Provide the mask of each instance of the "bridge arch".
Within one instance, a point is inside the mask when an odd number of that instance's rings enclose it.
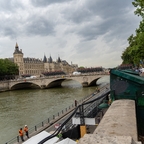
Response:
[[[66,80],[73,80],[79,83],[83,86],[84,86],[84,83],[82,82],[83,80],[83,78],[78,79],[76,78],[70,77],[67,77],[58,79],[54,80],[56,79],[49,81],[49,82],[47,86],[44,87],[46,88],[50,88],[57,87],[61,87],[62,86],[62,82]]]
[[[56,79],[51,79],[47,85],[45,85],[45,88],[60,87],[61,86],[63,81],[68,80],[73,80],[79,82],[83,87],[92,86],[96,86],[96,84],[97,80],[101,78],[100,76],[98,77],[92,77],[88,76],[90,77],[85,76],[81,77],[80,75],[80,77],[76,76],[77,77],[67,77]]]
[[[42,88],[38,85],[34,83],[30,82],[19,82],[21,83],[17,83],[10,87],[12,88],[10,88],[11,90],[22,89],[31,88],[32,89],[36,89],[40,88],[38,89]]]
[[[99,77],[95,79],[90,82],[88,86],[95,86],[98,79],[102,78],[100,77]]]
[[[61,87],[62,82],[66,80],[65,78],[61,78],[63,79],[58,79],[50,82],[46,87],[47,88],[57,87]]]
[[[46,88],[59,87],[63,86],[62,85],[62,82],[66,80],[73,80],[81,84],[82,85],[83,85],[82,81],[82,77],[81,79],[79,79],[72,77],[63,77],[65,78],[53,79],[50,81],[49,82],[45,87]]]

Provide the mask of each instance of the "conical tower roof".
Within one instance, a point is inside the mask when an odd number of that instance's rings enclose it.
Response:
[[[23,54],[21,50],[19,50],[19,47],[16,41],[15,50],[13,54]]]
[[[47,61],[47,59],[45,55],[44,54],[43,62],[46,63]]]
[[[57,62],[60,63],[61,61],[60,57],[59,56]]]
[[[53,62],[52,57],[50,55],[48,62],[51,63]]]

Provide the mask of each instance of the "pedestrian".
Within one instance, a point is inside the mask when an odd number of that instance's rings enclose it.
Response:
[[[96,91],[99,92],[100,92],[100,90],[97,86],[96,88]]]
[[[23,132],[22,128],[20,128],[19,133],[19,135],[22,141],[24,141],[23,136]]]
[[[77,100],[75,98],[75,107],[77,107]]]
[[[98,87],[98,92],[100,92],[100,89]]]
[[[28,130],[28,126],[26,125],[25,124],[24,130],[27,137],[28,139],[29,137]]]

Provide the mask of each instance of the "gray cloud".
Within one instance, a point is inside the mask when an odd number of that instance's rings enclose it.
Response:
[[[12,38],[16,38],[17,32],[17,25],[18,24],[14,25],[13,20],[9,19],[7,20],[5,20],[1,21],[0,26],[1,31],[0,32],[0,37],[4,37],[2,36],[6,37],[4,36]]]
[[[3,33],[4,31],[3,35],[6,36],[10,36],[12,38],[16,38],[16,32],[13,28],[7,27],[5,27]]]
[[[117,34],[118,38],[122,33],[119,34],[119,30],[121,31],[125,31],[125,27],[124,26],[127,21],[124,17],[126,13],[126,9],[129,4],[131,8],[132,6],[130,2],[125,2],[125,8],[123,5],[124,1],[123,0],[116,2],[118,1],[112,0],[106,1],[100,0],[96,1],[94,0],[90,0],[83,3],[80,5],[73,3],[73,5],[69,5],[69,7],[63,9],[62,13],[66,21],[70,23],[70,25],[74,25],[73,24],[77,25],[77,29],[76,27],[70,28],[68,26],[66,33],[71,33],[71,32],[79,35],[84,40],[90,40],[95,39],[99,36],[110,31],[110,34]],[[14,27],[18,28],[19,26],[24,25],[23,30],[21,29],[17,29],[17,31],[23,31],[23,34],[29,33],[27,34],[32,35],[40,35],[44,36],[55,33],[54,32],[55,25],[52,21],[52,19],[46,19],[47,11],[44,16],[44,14],[40,16],[39,16],[38,12],[37,14],[30,15],[26,20],[21,22],[19,18],[15,17],[15,19],[13,19],[13,23],[16,22],[13,26],[13,27],[6,27],[5,29],[3,25],[4,30],[7,30],[2,34],[7,35],[11,35],[9,36],[17,35],[15,30],[14,30]],[[34,3],[38,6],[42,5],[45,6],[48,4],[57,3],[65,2],[67,0],[53,0],[49,1],[45,0],[41,1],[36,0],[32,0],[32,3]],[[8,0],[5,1],[1,4],[6,8],[6,4],[9,3],[8,4],[8,10],[11,6],[14,10],[14,6],[18,7],[22,5],[17,1],[15,2],[12,0],[8,3],[8,1]],[[12,22],[12,19],[10,21]]]
[[[13,39],[14,38],[26,36],[33,36],[38,35],[45,36],[49,35],[54,34],[54,27],[55,25],[52,20],[50,20],[44,15],[39,14],[36,12],[32,14],[29,13],[31,12],[24,11],[22,14],[21,11],[17,11],[16,13],[11,11],[14,14],[9,14],[1,15],[0,18],[1,23],[0,24],[0,29],[1,29],[0,33],[0,37],[7,36]]]
[[[33,5],[37,7],[42,6],[44,7],[50,5],[50,4],[61,3],[72,1],[74,0],[31,0],[31,2]]]
[[[122,50],[126,47],[127,43],[127,39],[135,30],[138,26],[140,20],[134,14],[134,6],[130,3],[134,0],[118,0],[120,1],[112,0],[33,0],[29,1],[21,0],[0,0],[0,38],[1,47],[10,47],[11,44],[15,42],[16,37],[20,46],[26,52],[25,55],[35,55],[35,57],[39,57],[43,56],[43,53],[54,55],[57,57],[59,53],[62,58],[68,61],[74,60],[81,65],[95,65],[96,61],[99,65],[99,60],[103,65],[106,60],[106,65],[116,64],[121,61],[120,57]],[[6,58],[7,52],[4,53],[5,50],[0,50]],[[28,51],[30,47],[32,52]],[[7,41],[10,41],[8,46]]]
[[[125,14],[127,6],[132,7],[130,0],[125,2],[124,0],[119,1],[111,0],[104,1],[106,0],[88,0],[84,3],[74,7],[73,5],[71,8],[71,6],[64,10],[63,13],[64,14],[66,19],[75,22],[73,23],[78,23],[86,21],[88,21],[94,17],[98,16],[105,20],[106,19],[113,17],[118,18],[118,16],[122,17],[123,15],[124,14]]]
[[[124,36],[123,35],[127,29],[127,24],[128,26],[130,21],[125,18],[125,15],[130,11],[128,10],[132,10],[133,6],[132,7],[131,1],[127,1],[123,0],[119,1],[111,0],[103,1],[105,0],[97,0],[99,1],[93,0],[88,0],[90,1],[86,1],[86,3],[81,4],[80,7],[76,8],[72,7],[71,9],[65,9],[63,12],[64,16],[68,21],[73,22],[70,24],[77,24],[79,28],[77,31],[77,35],[78,34],[85,40],[90,40],[95,39],[99,36],[108,32],[109,32],[109,35],[114,36],[112,35],[119,37],[117,38],[121,38]],[[75,33],[75,29],[71,30],[70,31]],[[80,25],[83,24],[85,25]]]
[[[80,28],[80,30],[78,32],[79,36],[80,34],[84,41],[85,40],[91,40],[99,38],[97,37],[108,32],[109,29],[103,24],[101,24],[97,25],[96,22],[94,22],[88,25],[86,25],[82,28]]]
[[[49,35],[54,34],[54,24],[51,22],[47,20],[43,17],[39,17],[35,18],[32,20],[29,19],[29,21],[26,25],[26,32],[30,35],[38,35],[45,36]]]
[[[122,0],[118,1],[112,0],[106,0],[108,1],[102,0],[95,1],[93,0],[88,0],[86,4],[89,10],[91,10],[91,12],[95,15],[99,15],[104,19],[110,17],[122,16],[126,11],[126,7],[130,7],[132,6],[131,1],[132,0],[126,0],[128,1]]]
[[[21,2],[22,1],[16,0],[1,0],[0,3],[0,11],[9,12],[7,13],[18,11],[16,10],[21,8],[22,10],[24,8]]]
[[[70,7],[70,6],[67,8],[62,11],[64,12],[62,12],[65,18],[66,19],[70,22],[71,22],[78,23],[76,24],[82,23],[86,21],[87,23],[87,21],[91,21],[91,19],[93,15],[89,9],[88,9],[86,5],[83,5],[75,7]]]

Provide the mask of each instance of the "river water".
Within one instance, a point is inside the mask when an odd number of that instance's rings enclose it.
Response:
[[[0,93],[0,144],[4,144],[12,138],[17,136],[19,128],[22,127],[22,129],[26,123],[29,127],[32,127],[42,121],[50,117],[60,111],[73,104],[74,104],[74,99],[79,100],[92,93],[96,90],[96,87],[87,87],[83,88],[80,84],[75,81],[70,80],[72,81],[68,81],[64,82],[63,83],[61,88],[43,89],[45,90],[36,89],[21,90],[9,91]],[[104,77],[98,80],[97,84],[102,84],[99,86],[101,86],[106,83],[109,83],[109,76],[104,76]]]

